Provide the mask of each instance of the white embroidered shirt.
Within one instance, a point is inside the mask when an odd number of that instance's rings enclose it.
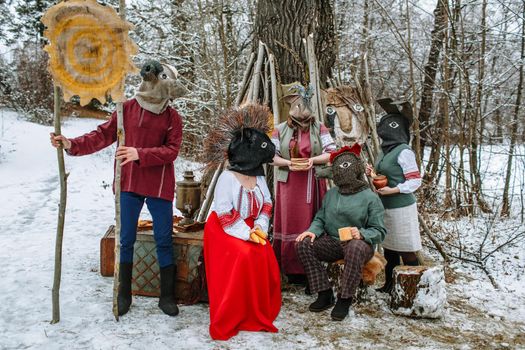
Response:
[[[255,188],[249,189],[243,187],[231,171],[225,170],[219,177],[215,190],[214,196],[213,209],[217,214],[224,231],[228,234],[243,240],[248,240],[250,235],[250,229],[244,220],[248,218],[254,218],[254,225],[259,224],[264,232],[268,231],[272,208],[272,202],[270,193],[265,180],[264,176],[257,176],[257,180]]]

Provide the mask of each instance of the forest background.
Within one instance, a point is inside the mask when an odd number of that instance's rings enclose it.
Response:
[[[251,52],[256,51],[259,41],[263,41],[276,56],[278,74],[283,84],[299,81],[305,83],[309,81],[302,38],[314,32],[315,51],[319,61],[321,87],[337,84],[369,86],[371,93],[367,101],[377,120],[381,112],[374,99],[384,97],[409,100],[412,104],[415,117],[412,145],[416,152],[424,176],[419,203],[421,212],[448,218],[475,217],[483,213],[491,223],[499,217],[518,216],[522,225],[524,218],[525,159],[521,146],[525,141],[525,117],[522,99],[525,52],[525,1],[401,0],[371,0],[353,1],[331,0],[246,0],[148,1],[136,0],[127,3],[127,18],[135,27],[131,34],[140,49],[134,61],[139,65],[150,57],[175,64],[189,93],[175,101],[175,105],[184,117],[184,140],[182,154],[186,159],[200,161],[202,142],[220,111],[233,105]],[[0,104],[17,111],[33,122],[49,125],[52,121],[53,87],[47,68],[47,55],[43,50],[46,40],[43,35],[44,28],[39,18],[54,1],[30,1],[0,0]],[[95,100],[85,109],[79,109],[76,100],[64,105],[64,115],[107,117],[114,105],[101,105]],[[492,154],[499,156],[501,172],[490,174],[481,158]],[[137,75],[128,78],[127,95],[131,97],[140,80]],[[495,176],[502,180],[496,189],[482,182]],[[510,236],[510,242],[523,238],[525,231]],[[118,9],[118,1],[102,2]],[[471,260],[483,265],[483,255]],[[464,257],[462,250],[456,256]]]

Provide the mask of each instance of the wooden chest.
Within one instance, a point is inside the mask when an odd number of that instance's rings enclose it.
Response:
[[[101,275],[105,277],[109,277],[114,275],[114,251],[115,247],[114,234],[115,225],[111,225],[106,232],[100,242],[100,271]]]
[[[175,285],[175,293],[178,303],[185,304],[191,304],[201,301],[207,301],[207,294],[203,259],[202,255],[203,239],[203,231],[191,232],[181,232],[174,230],[173,236],[174,256],[174,263],[177,267],[177,281]],[[159,267],[157,263],[156,247],[152,229],[137,232],[137,238],[134,248],[134,259],[132,281],[132,291],[133,295],[160,296],[160,284]],[[114,227],[111,225],[101,241],[101,265],[100,269],[103,276],[113,276],[114,264]]]

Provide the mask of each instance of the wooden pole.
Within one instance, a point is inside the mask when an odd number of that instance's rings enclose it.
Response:
[[[119,277],[120,273],[119,269],[120,257],[120,244],[121,222],[121,207],[120,203],[121,185],[121,160],[117,160],[115,170],[115,218],[116,222],[115,229],[115,252],[114,275],[113,298],[113,306],[112,308],[114,316],[117,321],[119,320],[119,313],[117,300],[119,287]],[[123,125],[123,105],[122,101],[116,102],[117,118],[117,146],[125,146],[125,133]],[[124,0],[119,0],[119,14],[122,20],[126,20],[125,11],[126,5]]]
[[[306,55],[308,64],[309,74],[309,85],[313,88],[312,105],[312,111],[317,121],[322,121],[322,114],[323,116],[321,101],[320,97],[321,93],[320,90],[318,70],[317,65],[317,61],[314,48],[313,38],[313,34],[311,34],[305,39],[303,39],[303,43],[305,47]]]
[[[264,60],[265,52],[264,46],[262,42],[259,42],[258,50],[257,59],[254,69],[254,73],[252,78],[253,84],[252,94],[250,98],[253,102],[257,103],[259,99],[259,93],[261,82],[261,76],[262,68]]]
[[[277,88],[277,82],[275,66],[274,58],[273,53],[269,55],[270,68],[271,88],[271,92],[272,110],[274,118],[274,128],[278,125],[280,121],[279,108]]]
[[[235,101],[235,106],[239,106],[241,104],[250,84],[248,84],[249,79],[255,59],[255,54],[252,52],[249,59],[247,67],[244,73],[240,88]]]
[[[206,194],[205,199],[202,205],[199,213],[197,219],[198,222],[203,222],[206,218],[207,216],[213,200],[213,196],[214,190],[220,174],[221,174],[223,169],[224,163],[222,163],[215,171],[214,173]]]
[[[56,236],[55,251],[55,259],[54,278],[52,290],[52,324],[58,323],[60,320],[60,314],[59,293],[61,281],[62,255],[63,236],[65,217],[65,213],[67,197],[67,178],[69,174],[65,172],[65,164],[64,160],[63,147],[61,146],[57,148],[57,153],[60,187],[60,198]],[[59,87],[55,85],[54,88],[54,121],[55,135],[61,135],[60,106],[60,91]]]

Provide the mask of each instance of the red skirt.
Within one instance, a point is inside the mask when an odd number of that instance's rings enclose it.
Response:
[[[281,309],[280,273],[278,266],[271,244],[262,245],[245,241],[229,235],[223,230],[216,213],[212,212],[207,221],[204,230],[204,254],[209,300],[210,316],[209,333],[214,340],[226,340],[236,335],[240,331],[257,331],[278,332],[277,328],[272,324]],[[253,220],[246,219],[247,224],[253,228]]]

